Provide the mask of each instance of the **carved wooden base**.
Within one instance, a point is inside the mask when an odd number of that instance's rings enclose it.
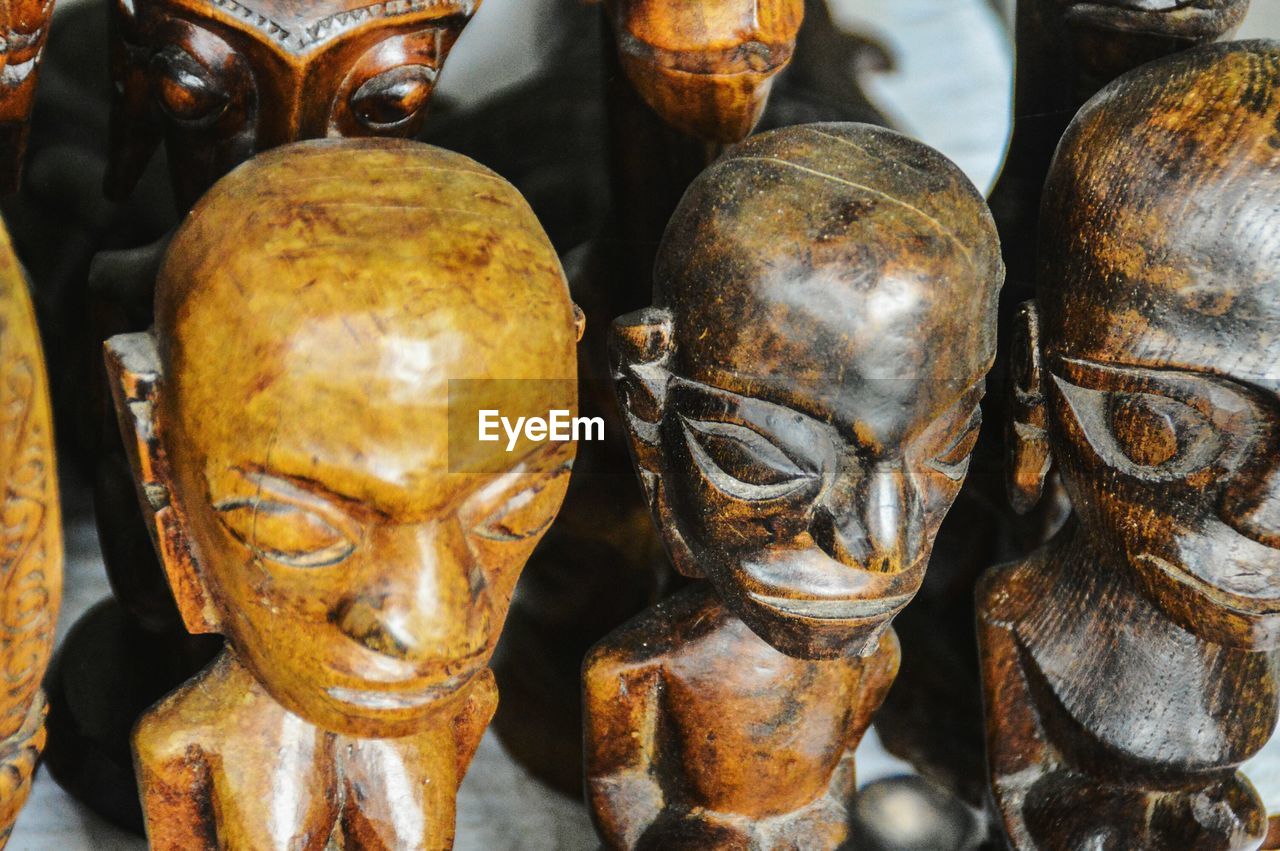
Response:
[[[94,606],[73,626],[52,665],[45,684],[49,692],[49,743],[44,756],[50,773],[65,790],[101,816],[122,827],[141,834],[143,826],[130,745],[130,732],[143,712],[207,664],[221,646],[221,638],[177,633],[162,635],[140,629],[113,598]]]

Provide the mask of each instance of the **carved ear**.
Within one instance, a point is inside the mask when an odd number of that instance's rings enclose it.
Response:
[[[614,321],[609,341],[609,356],[616,393],[626,426],[632,453],[649,509],[668,544],[668,551],[677,569],[686,576],[700,578],[704,575],[694,562],[680,536],[678,524],[665,496],[661,481],[662,453],[660,430],[665,405],[670,360],[675,350],[672,318],[668,310],[656,308],[646,308],[618,318]]]
[[[171,474],[156,417],[158,397],[162,390],[162,370],[154,338],[149,332],[116,335],[105,343],[105,359],[120,428],[146,522],[187,629],[194,634],[219,632],[218,617],[185,533],[185,523],[179,508],[171,499]]]
[[[148,69],[150,51],[142,47],[139,39],[136,13],[132,0],[116,0],[111,3],[110,20],[111,69],[113,92],[110,120],[110,145],[108,165],[104,181],[104,193],[112,201],[125,201],[136,185],[162,139],[162,126],[151,96]]]
[[[1052,462],[1052,458],[1046,425],[1046,412],[1041,361],[1038,311],[1033,300],[1020,305],[1015,319],[1010,352],[1008,418],[1006,425],[1005,443],[1008,456],[1006,466],[1006,483],[1010,501],[1016,513],[1025,514],[1039,502]]]

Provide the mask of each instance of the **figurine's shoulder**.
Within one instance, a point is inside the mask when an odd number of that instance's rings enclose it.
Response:
[[[175,760],[188,760],[193,752],[206,753],[220,740],[219,730],[234,726],[247,708],[251,714],[258,714],[255,701],[245,699],[229,660],[224,654],[197,675],[160,701],[141,716],[132,734],[134,751],[139,764],[157,766]]]
[[[705,582],[699,582],[680,591],[646,610],[616,629],[597,644],[587,657],[587,671],[603,666],[614,667],[650,666],[671,657],[690,641],[722,624],[726,613]]]
[[[1032,553],[1024,559],[999,565],[987,570],[979,580],[976,591],[976,603],[977,615],[980,626],[1009,628],[1025,616],[1031,604],[1041,592],[1040,583],[1036,581],[1049,566],[1049,561],[1052,557],[1050,547],[1045,546]]]

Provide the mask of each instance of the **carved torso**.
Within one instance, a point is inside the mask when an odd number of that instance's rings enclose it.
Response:
[[[321,730],[281,706],[242,667],[231,652],[225,652],[211,667],[144,717],[136,735],[138,761],[144,780],[188,800],[174,803],[191,809],[191,823],[153,826],[153,848],[236,848],[343,849],[368,848],[435,849],[451,846],[454,831],[456,791],[461,778],[457,768],[461,753],[469,754],[474,743],[458,742],[453,726],[445,723],[399,739],[356,739]],[[496,706],[496,692],[488,675],[477,679],[470,699]]]

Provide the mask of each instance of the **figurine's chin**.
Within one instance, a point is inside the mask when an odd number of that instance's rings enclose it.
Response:
[[[1072,25],[1119,32],[1169,37],[1199,42],[1219,38],[1236,26],[1243,14],[1242,4],[1191,0],[1152,2],[1145,0],[1093,0],[1093,2],[1076,2],[1067,4],[1063,14],[1066,22]]]
[[[663,66],[646,59],[623,57],[623,65],[628,77],[646,104],[668,124],[686,134],[708,142],[727,144],[739,142],[751,133],[764,111],[774,76],[780,68],[761,71],[744,71],[730,74],[694,73]]]
[[[1252,650],[1267,650],[1280,648],[1280,593],[1246,594],[1232,592],[1199,576],[1186,566],[1150,553],[1140,553],[1131,560],[1151,598],[1162,611],[1183,628],[1205,640],[1224,645]]]
[[[396,738],[418,732],[432,725],[432,718],[440,718],[442,723],[450,723],[454,706],[482,670],[484,666],[468,669],[446,679],[433,680],[428,683],[385,684],[368,682],[357,685],[331,685],[324,688],[322,700],[310,698],[304,702],[281,700],[286,706],[312,724],[335,733],[360,738]]]
[[[871,655],[876,649],[880,638],[888,627],[892,619],[910,599],[894,600],[891,606],[876,614],[853,616],[866,602],[883,603],[888,601],[839,601],[842,605],[816,614],[797,614],[808,607],[794,605],[799,601],[789,599],[785,602],[748,594],[739,607],[740,616],[755,633],[781,653],[796,658],[819,660]],[[844,610],[840,616],[832,616],[836,608]],[[824,605],[837,601],[819,601]]]

